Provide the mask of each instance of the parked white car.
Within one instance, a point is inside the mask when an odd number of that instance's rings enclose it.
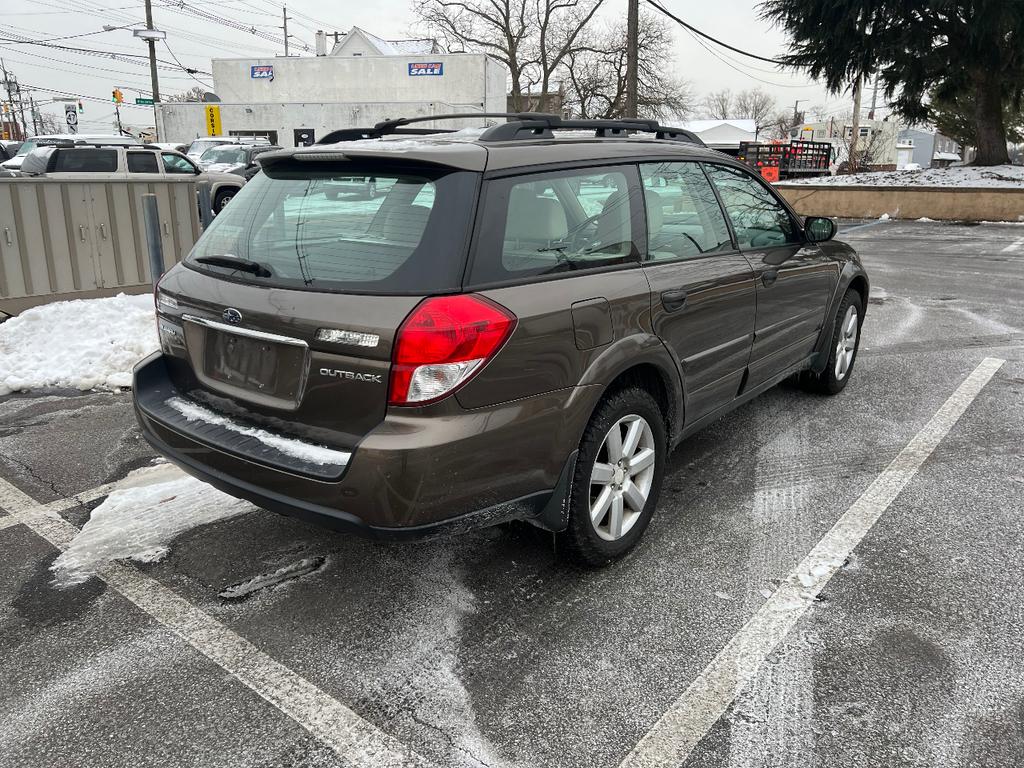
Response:
[[[129,136],[88,134],[53,134],[33,136],[21,144],[15,156],[4,162],[0,166],[6,170],[15,171],[19,170],[25,157],[32,151],[43,146],[73,146],[77,145],[88,146],[141,146],[141,142],[136,138]]]
[[[215,213],[223,209],[246,182],[245,178],[235,174],[203,171],[188,157],[178,152],[158,149],[146,145],[135,147],[98,146],[58,146],[40,147],[29,154],[22,165],[20,174],[28,176],[44,175],[50,178],[81,179],[84,175],[88,180],[163,178],[174,175],[189,175],[210,183],[213,209]]]

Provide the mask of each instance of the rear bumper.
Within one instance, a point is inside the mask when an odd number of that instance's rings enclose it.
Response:
[[[564,392],[494,408],[441,418],[405,413],[391,414],[354,448],[343,465],[309,466],[254,443],[251,439],[178,417],[166,405],[168,398],[185,398],[173,385],[163,356],[158,353],[142,361],[134,370],[135,411],[144,436],[154,449],[189,473],[225,492],[271,510],[371,538],[408,539],[456,533],[513,519],[527,519],[553,531],[564,528],[563,500],[574,468],[578,425],[568,418]]]

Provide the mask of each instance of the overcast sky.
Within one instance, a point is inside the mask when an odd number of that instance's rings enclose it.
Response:
[[[0,42],[0,57],[38,101],[47,102],[46,111],[62,114],[62,108],[52,103],[53,92],[80,94],[107,101],[86,101],[81,127],[87,130],[108,130],[114,114],[109,95],[115,85],[123,88],[127,103],[149,92],[148,65],[143,57],[132,63],[58,49]],[[145,18],[141,0],[5,0],[0,6],[0,39],[18,35],[59,45],[133,54],[145,54],[145,44],[126,30],[101,32],[103,25],[127,25]],[[791,109],[795,100],[802,99],[801,109],[818,104],[834,115],[850,108],[847,96],[828,96],[823,89],[800,74],[781,73],[768,64],[719,50],[716,58],[684,30],[669,20],[676,33],[675,61],[666,63],[676,75],[689,81],[698,95],[725,87],[737,90],[760,86],[772,94],[780,107]],[[153,0],[155,27],[168,31],[167,48],[158,44],[158,57],[173,65],[174,56],[188,67],[210,72],[210,58],[282,55],[281,45],[168,7],[172,0]],[[289,0],[290,32],[312,48],[314,29],[345,31],[354,25],[386,38],[406,37],[415,31],[411,0],[384,0],[325,2],[313,0]],[[768,57],[785,51],[785,35],[759,21],[753,0],[719,0],[697,3],[684,0],[662,0],[669,9],[703,31],[737,47]],[[191,0],[189,6],[250,25],[267,34],[280,35],[280,7],[270,0]],[[181,71],[160,70],[161,93],[178,93],[198,83]],[[133,105],[121,113],[128,124],[152,124],[150,118]],[[626,0],[606,0],[605,22],[625,12]],[[208,85],[209,76],[198,75]]]

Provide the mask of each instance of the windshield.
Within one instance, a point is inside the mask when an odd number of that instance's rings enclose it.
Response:
[[[15,156],[18,157],[22,157],[26,155],[31,151],[37,147],[37,143],[32,140],[26,140],[21,146]]]
[[[192,142],[188,149],[187,154],[198,157],[202,155],[206,151],[212,147],[220,146],[228,142],[223,141],[212,140],[197,140]]]
[[[202,153],[201,158],[202,162],[207,163],[220,163],[241,164],[245,162],[245,149],[241,147],[228,145],[226,146],[214,147],[209,149]]]
[[[191,267],[239,281],[312,290],[394,294],[420,294],[455,290],[460,286],[475,199],[477,173],[436,169],[380,171],[282,169],[277,167],[247,183],[204,233],[185,262]],[[263,276],[229,266],[222,263],[233,258],[257,263]]]

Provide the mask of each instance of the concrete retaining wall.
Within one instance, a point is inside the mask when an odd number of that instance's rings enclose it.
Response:
[[[848,218],[875,218],[887,213],[891,218],[975,221],[1011,221],[1024,220],[1024,189],[870,186],[844,186],[800,184],[775,184],[776,188],[801,215],[817,215]]]

